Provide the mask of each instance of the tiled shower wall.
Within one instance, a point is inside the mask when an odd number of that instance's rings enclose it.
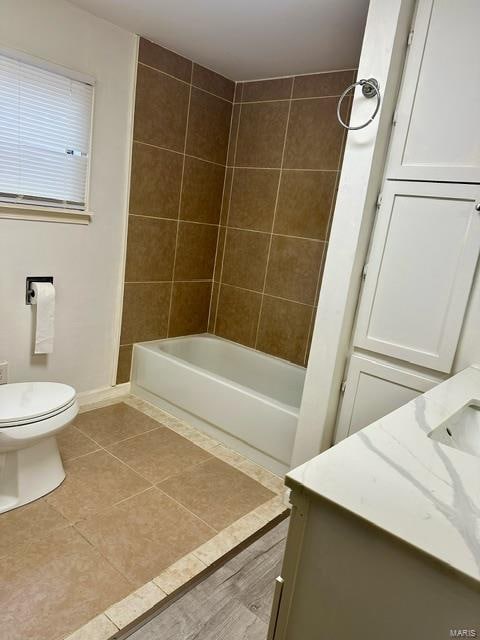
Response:
[[[155,44],[141,38],[138,62],[126,267],[121,338],[117,383],[128,381],[133,342],[208,331],[302,365],[306,365],[345,136],[335,117],[337,97],[352,80],[353,70],[237,84]]]
[[[234,88],[233,82],[157,45],[141,39],[139,48],[133,142],[126,266],[122,324],[117,382],[126,382],[129,376],[133,343],[173,336],[204,332],[207,328],[225,170]]]
[[[353,80],[355,71],[334,72],[243,83],[237,83],[230,136],[226,177],[215,270],[209,330],[218,335],[302,365],[307,363],[313,326],[345,138],[345,130],[339,126],[336,116],[338,97]]]

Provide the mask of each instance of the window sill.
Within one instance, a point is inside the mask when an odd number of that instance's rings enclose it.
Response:
[[[53,208],[30,205],[21,205],[4,203],[0,203],[0,219],[13,219],[33,221],[53,222],[58,223],[87,225],[92,221],[93,215],[92,213],[78,211],[78,212],[69,209]]]

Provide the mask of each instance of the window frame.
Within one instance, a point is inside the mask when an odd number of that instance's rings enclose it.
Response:
[[[69,79],[84,83],[92,86],[92,95],[90,119],[90,132],[88,150],[85,195],[85,207],[82,211],[69,208],[57,207],[49,203],[45,205],[29,203],[17,203],[0,200],[0,218],[8,219],[41,220],[52,222],[58,222],[80,224],[88,224],[93,218],[93,213],[90,206],[93,141],[96,88],[96,79],[90,75],[30,54],[23,51],[0,46],[0,54],[23,63],[43,69],[47,71],[61,75]]]

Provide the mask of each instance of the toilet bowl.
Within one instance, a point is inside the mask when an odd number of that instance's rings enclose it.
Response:
[[[0,386],[0,513],[19,507],[41,497],[56,488],[66,478],[55,436],[71,422],[79,412],[75,389],[65,384],[44,382],[29,382],[8,384]]]

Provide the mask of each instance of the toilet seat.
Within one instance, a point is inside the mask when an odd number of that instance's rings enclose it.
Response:
[[[48,382],[30,382],[28,383],[16,383],[0,386],[0,429],[26,425],[45,420],[66,411],[76,403],[76,391],[68,385]]]

